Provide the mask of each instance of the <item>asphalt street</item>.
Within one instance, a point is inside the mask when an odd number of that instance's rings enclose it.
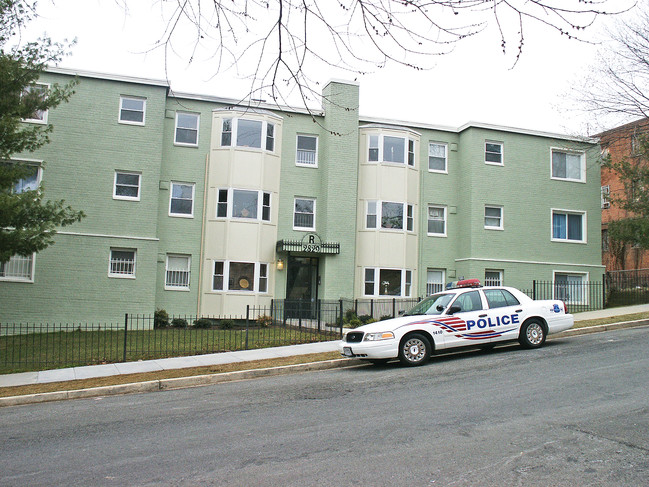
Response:
[[[649,341],[649,327],[554,339],[538,350],[523,350],[515,346],[437,356],[426,367],[408,368],[395,364],[338,369],[161,392],[7,407],[0,410],[0,486],[55,486],[62,485],[141,486],[160,485],[183,486],[231,485],[310,486],[470,486],[535,485],[572,486],[649,485],[649,357],[646,352]]]

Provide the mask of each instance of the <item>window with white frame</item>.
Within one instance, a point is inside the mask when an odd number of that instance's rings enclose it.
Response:
[[[33,282],[33,272],[34,254],[26,256],[15,255],[5,262],[0,262],[0,281],[6,281]]]
[[[371,229],[376,228],[380,224],[381,229],[414,231],[414,209],[413,205],[398,202],[376,201],[368,201],[366,206],[367,210],[366,217],[366,228]]]
[[[140,200],[140,195],[141,175],[140,173],[120,171],[115,171],[114,182],[114,187],[113,198],[118,199],[138,201]]]
[[[222,120],[221,133],[221,146],[226,147],[235,145],[237,147],[261,149],[262,147],[269,152],[274,152],[275,144],[275,124],[267,121],[239,118],[226,118]]]
[[[427,234],[430,236],[446,236],[446,207],[442,206],[430,205],[428,207],[428,217]]]
[[[181,112],[177,112],[176,115],[174,144],[186,146],[197,146],[198,142],[200,114],[196,113]]]
[[[563,300],[566,304],[579,305],[587,305],[589,300],[588,289],[588,274],[582,273],[554,272],[554,299]]]
[[[434,172],[447,173],[447,144],[431,142],[429,143],[428,160],[428,167],[429,171]]]
[[[552,240],[575,242],[585,242],[586,212],[574,212],[562,210],[552,210]]]
[[[415,145],[414,140],[402,137],[379,134],[380,135],[368,135],[368,162],[400,163],[403,164],[407,163],[411,166],[415,166]]]
[[[268,290],[268,264],[264,263],[260,263],[259,266],[258,290],[261,293],[266,293]]]
[[[381,210],[381,228],[386,229],[404,229],[404,203],[387,202],[383,201],[380,206]]]
[[[503,142],[485,141],[485,163],[493,165],[504,165],[503,152]]]
[[[445,271],[441,269],[427,269],[426,295],[431,295],[443,291],[445,287]]]
[[[26,87],[22,95],[25,98],[29,98],[30,102],[41,103],[47,95],[49,88],[49,84],[37,83]],[[46,124],[48,119],[48,110],[42,110],[36,109],[31,115],[24,120],[25,122],[41,124]]]
[[[195,184],[191,183],[187,183],[171,182],[169,213],[170,216],[193,217],[193,211],[195,188]]]
[[[143,125],[145,124],[146,107],[146,99],[144,98],[121,96],[120,99],[119,122],[124,124]]]
[[[315,230],[315,210],[316,200],[311,198],[294,198],[294,209],[293,226],[294,230]]]
[[[221,146],[231,146],[232,140],[232,118],[222,119],[221,143]]]
[[[27,191],[37,190],[39,188],[41,179],[41,167],[37,165],[28,163],[16,162],[16,164],[20,164],[22,173],[21,178],[14,184],[13,191],[16,195]],[[9,163],[14,165],[14,162]]]
[[[234,218],[266,221],[270,221],[271,217],[271,193],[254,190],[230,189],[219,189],[217,203],[217,218]]]
[[[136,272],[136,249],[129,249],[111,248],[110,252],[109,269],[108,275],[111,277],[128,278],[135,278]]]
[[[602,185],[601,188],[601,207],[602,209],[606,209],[610,208],[610,186],[608,185]]]
[[[262,192],[262,221],[270,221],[271,217],[271,194],[267,192]]]
[[[190,275],[191,257],[188,255],[180,255],[168,254],[166,260],[166,266],[165,289],[174,290],[189,290],[190,286]]]
[[[226,291],[267,293],[268,288],[268,263],[221,261],[214,261],[213,272],[212,291]]]
[[[274,151],[274,136],[275,138],[274,131],[275,127],[274,124],[270,123],[266,123],[266,150],[272,152]]]
[[[313,135],[301,135],[297,134],[296,165],[300,166],[317,167],[318,165],[318,137]]]
[[[366,268],[364,271],[364,292],[366,296],[393,296],[410,297],[412,289],[412,271],[404,269]]]
[[[377,228],[378,214],[377,205],[377,201],[368,201],[366,207],[366,228],[371,229]]]
[[[551,175],[553,179],[558,179],[572,181],[585,182],[585,174],[584,153],[580,152],[571,152],[563,150],[552,149],[551,154],[552,159],[551,164]]]
[[[503,286],[503,270],[485,270],[484,282],[486,286]]]
[[[498,206],[485,206],[484,221],[484,229],[492,229],[501,230],[504,228],[503,219],[503,208]]]

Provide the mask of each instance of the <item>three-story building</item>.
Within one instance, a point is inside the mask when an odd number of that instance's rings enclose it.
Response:
[[[52,142],[35,153],[16,156],[14,161],[34,165],[34,177],[21,183],[25,188],[41,184],[47,198],[61,199],[88,215],[82,221],[58,232],[54,245],[30,258],[15,257],[0,266],[0,321],[58,321],[110,322],[122,320],[125,312],[149,314],[161,307],[171,314],[242,315],[247,305],[268,306],[272,299],[318,299],[418,297],[440,290],[447,281],[468,277],[525,288],[535,279],[550,281],[583,281],[601,277],[599,151],[594,140],[472,122],[458,128],[411,122],[360,117],[358,84],[331,80],[322,91],[322,108],[315,110],[289,108],[261,103],[251,107],[229,99],[171,92],[166,82],[53,68],[42,76],[42,83],[64,83],[75,75],[81,80],[71,100],[30,123],[53,123]]]

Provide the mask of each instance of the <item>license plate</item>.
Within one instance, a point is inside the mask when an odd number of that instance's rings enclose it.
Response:
[[[347,356],[348,357],[352,357],[353,355],[351,348],[352,347],[343,347],[343,355]]]

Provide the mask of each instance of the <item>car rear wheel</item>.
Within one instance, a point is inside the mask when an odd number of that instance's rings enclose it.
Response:
[[[529,320],[522,325],[520,332],[519,341],[522,346],[526,348],[537,348],[542,346],[546,338],[546,332],[541,322],[537,320]]]
[[[399,358],[403,364],[410,366],[417,366],[425,364],[429,360],[431,353],[431,347],[430,343],[426,337],[418,333],[414,333],[405,337],[401,343],[399,351]]]

